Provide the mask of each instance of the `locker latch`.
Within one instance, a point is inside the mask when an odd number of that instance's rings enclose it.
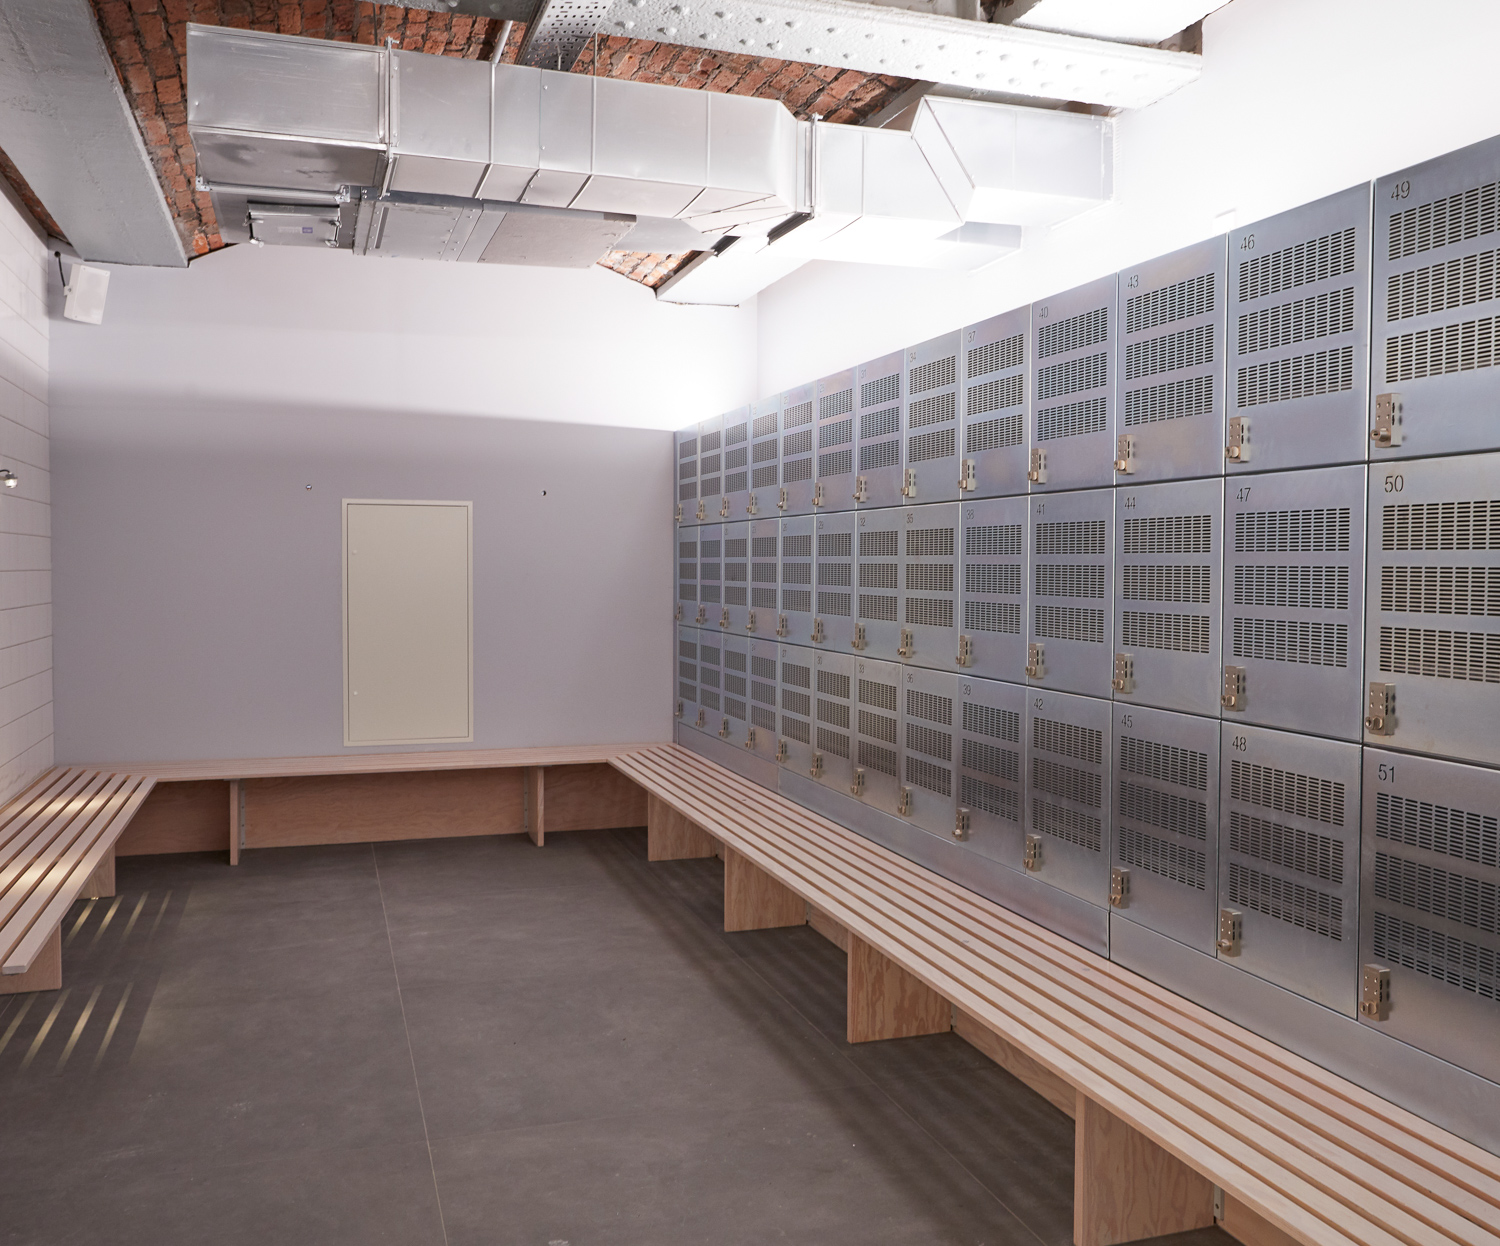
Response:
[[[680,602],[676,606],[674,620],[680,622],[682,618],[682,607]]]
[[[1041,868],[1042,862],[1042,840],[1040,835],[1032,833],[1027,833],[1023,851],[1023,867],[1029,871],[1035,871]]]
[[[788,757],[788,749],[787,742],[783,739],[779,739],[777,743],[776,755],[776,760],[783,763],[787,761]]]
[[[1242,666],[1226,666],[1223,671],[1223,681],[1221,697],[1221,705],[1224,709],[1241,712],[1245,709],[1247,690],[1246,669]]]
[[[1390,968],[1375,964],[1364,964],[1361,973],[1361,990],[1359,1010],[1362,1016],[1375,1020],[1387,1020],[1391,996]]]
[[[1404,406],[1402,395],[1398,393],[1387,393],[1376,396],[1374,424],[1370,434],[1373,445],[1382,448],[1400,447],[1403,440]]]
[[[683,517],[683,508],[680,502],[675,506],[675,521],[681,524]]]
[[[857,475],[855,488],[852,498],[857,502],[864,502],[868,500],[867,485],[866,477]]]
[[[1134,692],[1133,657],[1125,653],[1116,653],[1114,657],[1112,687],[1116,693],[1127,694]]]
[[[972,638],[966,635],[960,635],[956,660],[957,664],[962,667],[969,667],[973,665],[973,643]]]
[[[812,756],[809,768],[809,775],[813,778],[821,778],[824,772],[824,766],[823,755],[818,752],[814,752]]]
[[[786,616],[783,614],[778,616],[777,624],[775,632],[778,637],[784,637],[788,634],[789,628]]]
[[[813,507],[821,507],[824,503],[824,496],[823,483],[820,481],[815,483],[812,502]]]
[[[957,809],[953,834],[955,840],[964,841],[969,839],[971,827],[971,811],[967,808],[962,808]]]
[[[778,510],[785,510],[788,505],[788,499],[786,487],[779,488]]]
[[[721,500],[721,505],[719,513],[721,518],[726,518],[730,517],[730,511],[729,500],[727,496],[723,496]]]
[[[721,608],[721,616],[719,622],[720,629],[728,629],[730,625],[730,619],[727,607]]]
[[[854,624],[854,634],[852,642],[852,647],[857,650],[864,650],[867,646],[867,642],[864,625],[861,623]]]
[[[850,787],[850,795],[856,797],[862,797],[865,787],[865,772],[863,768],[856,768],[854,772],[853,780]]]
[[[706,606],[700,604],[697,610],[694,621],[700,625],[706,623]]]
[[[756,630],[756,616],[754,611],[748,611],[746,627],[747,632],[754,633]]]
[[[753,516],[759,513],[756,494],[750,493],[746,510],[747,515]]]
[[[1249,417],[1237,416],[1229,418],[1226,446],[1226,458],[1230,463],[1241,464],[1248,463],[1251,459],[1251,422]]]
[[[1134,474],[1136,467],[1136,439],[1134,435],[1128,434],[1122,434],[1117,437],[1116,455],[1114,468],[1117,473],[1124,474]]]
[[[915,651],[914,637],[911,630],[903,627],[900,631],[900,643],[898,647],[898,655],[904,659],[912,657]]]
[[[699,499],[696,510],[696,518],[700,521],[706,519],[706,508],[704,500]]]
[[[684,705],[683,701],[679,700],[676,703],[675,715],[674,716],[679,719],[682,718],[684,710]]]
[[[1027,474],[1028,481],[1036,484],[1047,483],[1047,462],[1045,449],[1039,448],[1032,448],[1030,455],[1030,464]]]
[[[747,730],[747,735],[744,748],[753,750],[756,745],[756,729],[752,727]]]
[[[704,709],[700,707],[694,725],[699,729],[706,729],[706,713]]]
[[[916,472],[914,468],[906,468],[903,473],[903,483],[900,492],[903,497],[912,498],[917,497]]]
[[[912,808],[911,789],[903,786],[900,790],[897,807],[897,812],[902,816],[909,816]]]
[[[718,733],[719,737],[725,739],[729,738],[730,732],[730,722],[728,718],[724,717],[721,722],[721,727]]]
[[[1219,913],[1217,949],[1226,956],[1238,956],[1241,950],[1243,935],[1243,915],[1241,911],[1224,907]]]
[[[961,460],[961,472],[958,484],[961,491],[975,491],[978,486],[975,460],[969,459]]]
[[[1130,873],[1128,869],[1113,866],[1111,870],[1109,904],[1113,907],[1123,908],[1128,907],[1130,891]]]
[[[1393,736],[1396,725],[1396,688],[1394,684],[1388,683],[1371,682],[1368,686],[1367,707],[1365,722],[1366,729],[1372,734],[1386,736]]]
[[[1028,644],[1028,660],[1025,670],[1029,679],[1040,679],[1044,677],[1045,673],[1044,646],[1039,643]]]
[[[814,618],[811,636],[812,641],[817,642],[821,642],[826,639],[826,635],[822,618]]]

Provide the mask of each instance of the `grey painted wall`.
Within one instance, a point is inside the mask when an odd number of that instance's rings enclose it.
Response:
[[[663,432],[515,420],[215,404],[210,417],[199,404],[179,400],[167,406],[74,410],[54,423],[56,666],[56,756],[60,763],[342,753],[342,746],[341,499],[348,497],[474,501],[475,748],[670,739],[672,578],[670,516],[661,500],[673,495],[671,437]]]

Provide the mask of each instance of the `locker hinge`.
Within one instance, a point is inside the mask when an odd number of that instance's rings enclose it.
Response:
[[[728,496],[723,496],[721,500],[721,505],[719,513],[721,518],[730,518],[730,508]]]
[[[902,627],[900,631],[900,643],[898,647],[898,655],[904,659],[910,658],[914,655],[915,649],[914,638],[911,629]]]
[[[778,616],[777,625],[774,633],[779,637],[784,637],[788,634],[789,628],[785,614]]]
[[[1242,712],[1246,707],[1247,687],[1246,668],[1239,666],[1227,666],[1223,669],[1223,680],[1221,696],[1221,706],[1227,710]]]
[[[1223,907],[1219,913],[1217,947],[1220,952],[1227,956],[1238,956],[1241,950],[1243,935],[1243,915],[1241,911]]]
[[[1367,707],[1365,726],[1368,732],[1375,735],[1390,736],[1394,734],[1397,721],[1396,716],[1396,686],[1390,683],[1371,682],[1368,686]]]
[[[912,809],[911,788],[903,786],[900,790],[897,808],[897,812],[902,816],[909,816]]]
[[[752,727],[747,730],[747,735],[744,746],[747,749],[753,750],[756,746],[756,729]]]
[[[1374,424],[1370,434],[1372,443],[1379,448],[1401,447],[1403,439],[1404,405],[1401,393],[1387,393],[1376,396]]]
[[[1112,687],[1116,693],[1129,694],[1134,691],[1133,657],[1125,653],[1116,653],[1114,657]]]
[[[705,502],[700,498],[696,510],[696,518],[700,521],[706,519],[706,509]]]
[[[721,614],[719,622],[720,629],[728,629],[730,625],[730,619],[727,607],[721,608]]]
[[[1116,454],[1114,468],[1117,473],[1124,474],[1133,474],[1136,469],[1136,437],[1131,434],[1122,434],[1117,437]]]
[[[1040,680],[1045,676],[1045,667],[1044,646],[1039,643],[1028,644],[1028,658],[1025,670],[1028,678]]]
[[[864,625],[857,622],[854,626],[854,634],[852,642],[852,647],[857,650],[864,650],[867,646],[867,642]]]
[[[751,493],[748,500],[746,510],[747,515],[753,516],[759,513],[757,498],[755,494]]]
[[[961,472],[958,486],[961,491],[974,491],[978,488],[976,465],[975,461],[971,459],[963,459],[961,463]]]
[[[725,739],[729,738],[730,732],[730,720],[725,716],[721,721],[721,727],[718,733],[719,737]]]
[[[1229,418],[1226,446],[1226,459],[1233,464],[1243,464],[1251,461],[1251,417],[1237,416]]]
[[[785,739],[779,739],[777,743],[776,756],[776,760],[783,763],[787,761],[788,757],[788,747]]]
[[[706,711],[700,707],[694,725],[699,729],[706,729]]]
[[[706,605],[699,604],[694,621],[700,625],[706,623]]]
[[[903,473],[903,482],[900,492],[903,497],[912,498],[917,497],[916,472],[914,468],[906,468]]]
[[[966,635],[959,635],[958,648],[955,662],[961,667],[971,667],[973,663],[973,643],[972,638]]]
[[[971,810],[962,807],[957,810],[953,832],[953,839],[961,841],[965,841],[969,839],[971,828]]]
[[[822,618],[814,618],[811,636],[812,642],[821,642],[826,639],[826,634]]]
[[[824,503],[824,496],[823,483],[820,481],[815,483],[812,502],[813,507],[821,507]]]
[[[856,797],[862,797],[865,789],[865,770],[862,768],[856,768],[854,772],[853,780],[850,787],[850,795]]]
[[[778,510],[785,510],[788,505],[787,489],[783,487],[779,489]]]
[[[1045,448],[1032,448],[1030,455],[1030,464],[1027,474],[1028,481],[1035,484],[1042,484],[1047,482],[1047,461]]]
[[[1023,851],[1023,865],[1026,870],[1031,871],[1040,870],[1042,863],[1042,841],[1040,835],[1033,833],[1027,833]]]
[[[1130,873],[1128,869],[1113,866],[1111,870],[1109,904],[1113,907],[1121,908],[1128,907],[1130,891]]]
[[[1391,995],[1390,969],[1377,964],[1364,964],[1361,975],[1360,1015],[1371,1019],[1383,1021],[1388,1018]]]
[[[809,768],[809,776],[815,778],[821,778],[824,772],[824,762],[823,755],[816,751],[812,756]]]
[[[675,521],[681,524],[683,517],[683,508],[680,502],[676,505],[675,512]]]
[[[862,476],[857,476],[855,489],[852,498],[857,502],[864,502],[868,500],[867,485],[866,477]]]
[[[749,611],[747,616],[746,631],[753,634],[756,630],[756,615],[754,611]]]

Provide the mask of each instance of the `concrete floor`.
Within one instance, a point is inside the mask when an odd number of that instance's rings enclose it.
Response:
[[[251,852],[236,871],[215,855],[122,859],[118,900],[78,904],[65,925],[64,991],[0,1001],[0,1242],[32,1244],[235,1243],[496,1246],[749,1246],[778,1241],[823,1246],[1068,1246],[1071,1240],[1072,1122],[952,1034],[851,1047],[844,1042],[844,955],[808,928],[724,935],[719,862],[646,863],[643,831],[556,835],[539,851],[522,836]],[[1212,1229],[1176,1238],[1183,1246],[1227,1246],[1230,1238]]]

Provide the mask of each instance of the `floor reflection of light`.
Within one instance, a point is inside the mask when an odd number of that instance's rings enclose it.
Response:
[[[61,1010],[71,992],[71,988],[65,988],[60,993],[51,1010],[40,1028],[19,1067],[19,1072],[27,1069],[45,1041]]]
[[[0,1055],[4,1052],[32,1006],[38,997],[36,994],[28,994],[0,1040]]]
[[[99,1050],[93,1062],[92,1069],[96,1071],[100,1066],[108,1049],[124,1011],[133,987],[133,983],[127,983],[123,994],[109,1023]]]
[[[61,1071],[66,1065],[76,1045],[86,1026],[103,988],[103,983],[96,985],[75,1026],[57,1064],[57,1070]]]

